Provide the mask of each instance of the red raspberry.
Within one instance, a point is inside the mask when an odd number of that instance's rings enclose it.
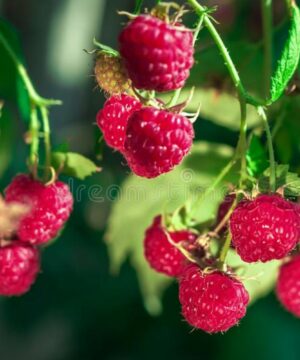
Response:
[[[235,194],[229,194],[227,195],[226,195],[222,203],[220,204],[217,215],[217,225],[221,222],[222,222],[225,217],[231,208],[235,200],[236,196]],[[224,232],[226,232],[228,225],[228,223],[227,223],[221,228],[220,232],[221,236]]]
[[[184,116],[166,111],[150,107],[147,107],[133,113],[129,119],[126,132],[125,147],[125,156],[132,171],[136,174],[143,177],[152,178],[156,177],[173,169],[173,167],[181,162],[183,158],[190,150],[194,134],[193,127],[190,121]]]
[[[233,245],[235,246],[238,253],[245,262],[253,262],[260,261],[264,262],[275,259],[280,259],[287,255],[296,245],[300,238],[299,219],[295,204],[284,199],[277,195],[261,195],[253,200],[244,200],[239,203],[232,214],[230,220],[230,228],[232,236]]]
[[[28,244],[23,243],[14,239],[10,244],[2,247],[0,247],[0,295],[5,296],[16,296],[21,295],[27,292],[35,281],[40,268],[39,253],[37,249]]]
[[[179,281],[179,298],[182,308],[182,313],[187,322],[192,326],[200,329],[209,333],[224,332],[233,326],[237,324],[239,320],[245,316],[247,305],[249,301],[249,295],[242,283],[236,279],[229,276],[221,272],[216,272],[205,274],[201,270],[197,265],[192,264],[187,266],[182,275]]]
[[[180,275],[185,267],[187,262],[183,254],[175,247],[170,242],[162,226],[162,220],[161,216],[155,217],[151,226],[146,230],[144,242],[144,254],[151,267],[158,272],[160,272],[170,276],[176,277]],[[187,249],[189,244],[193,244],[197,237],[194,233],[187,231],[178,231],[174,232],[169,232],[170,237],[174,243],[184,242],[182,243]]]
[[[98,112],[97,117],[97,123],[103,134],[103,136],[107,144],[111,147],[122,152],[124,149],[125,136],[128,119],[133,112],[140,109],[142,105],[139,101],[132,97],[125,94],[113,96],[106,101],[103,108]]]
[[[55,238],[66,222],[72,210],[73,204],[73,198],[67,185],[59,181],[47,186],[25,174],[21,174],[16,176],[7,188],[5,192],[7,202],[15,202],[28,205],[32,208],[20,221],[19,228],[17,233],[19,240],[25,241],[34,244],[41,244]]]
[[[130,78],[136,88],[143,89],[161,91],[168,91],[181,88],[189,76],[189,71],[194,62],[193,57],[193,35],[192,31],[179,24],[173,25],[167,23],[155,17],[148,15],[140,15],[130,22],[121,33],[119,38],[120,48],[120,52],[123,58]]]
[[[300,317],[300,255],[298,255],[293,258],[287,263],[281,266],[279,273],[276,290],[278,298],[285,308],[293,314],[298,317]]]

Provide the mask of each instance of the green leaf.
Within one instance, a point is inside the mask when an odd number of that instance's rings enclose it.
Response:
[[[11,101],[19,107],[22,117],[23,121],[29,121],[30,113],[30,103],[27,91],[24,86],[23,82],[18,73],[15,65],[11,58],[4,47],[0,44],[0,69],[1,67],[0,76],[0,99]],[[23,62],[23,57],[19,40],[16,32],[14,28],[7,22],[0,18],[0,33],[4,36],[7,41],[19,58],[19,62]]]
[[[4,108],[0,108],[0,177],[7,168],[10,162],[12,157],[12,153],[14,136],[14,131],[12,114],[10,112],[6,107],[2,107]]]
[[[234,250],[230,250],[227,256],[227,261],[228,265],[234,268],[240,268],[239,272],[245,286],[249,293],[251,303],[264,296],[270,292],[273,288],[276,281],[279,265],[280,267],[281,261],[276,260],[265,263],[255,263],[251,264],[243,262],[239,256]]]
[[[134,14],[138,14],[140,13],[142,8],[143,0],[135,0],[135,5]]]
[[[277,68],[271,82],[271,98],[269,102],[270,103],[274,102],[280,98],[296,70],[299,62],[300,54],[300,13],[298,8],[296,5],[291,7],[292,14],[291,19],[291,23],[288,38],[286,42],[280,59],[278,63]]]
[[[161,213],[173,211],[188,200],[197,197],[208,187],[219,172],[226,165],[233,155],[233,148],[224,145],[200,142],[194,145],[192,153],[185,160],[182,164],[169,173],[152,180],[144,179],[131,175],[124,183],[119,193],[118,200],[113,206],[109,220],[106,236],[112,271],[116,273],[128,257],[136,270],[146,308],[152,314],[158,314],[161,310],[160,298],[167,286],[171,283],[171,279],[157,273],[150,268],[143,255],[143,238],[145,229],[150,225],[154,216]],[[223,198],[227,188],[224,182],[237,182],[237,172],[235,168],[218,188],[209,196],[203,200],[202,205],[197,212],[197,219],[201,219],[201,223],[214,218],[218,205]]]
[[[289,165],[276,165],[276,189],[283,188],[285,197],[296,197],[300,196],[300,179],[299,175],[295,173],[289,172]],[[270,173],[270,168],[268,168],[259,179],[259,188],[261,192],[266,192],[270,189],[269,185]]]
[[[258,136],[254,134],[253,134],[251,138],[250,143],[248,150],[246,154],[247,166],[247,170],[250,175],[254,177],[256,177],[264,172],[268,166],[269,164],[267,153]]]
[[[240,108],[239,103],[235,96],[225,92],[221,92],[212,88],[195,88],[194,95],[192,100],[185,109],[190,112],[196,112],[201,103],[201,107],[200,116],[217,124],[235,130],[239,130],[240,124]],[[247,119],[248,127],[252,128],[261,123],[261,121],[254,107],[248,105],[247,110]],[[189,96],[191,88],[186,88],[181,93],[178,103],[184,102]],[[161,98],[168,100],[166,94]]]
[[[96,172],[100,170],[94,162],[80,154],[75,153],[71,152],[52,152],[52,164],[54,168],[60,170],[64,174],[70,176],[75,177],[82,180]]]

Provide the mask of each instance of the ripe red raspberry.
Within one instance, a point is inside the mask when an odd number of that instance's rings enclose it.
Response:
[[[295,204],[284,199],[277,195],[261,195],[253,200],[244,200],[239,203],[232,214],[230,220],[230,228],[232,236],[232,241],[238,253],[245,262],[253,262],[260,261],[264,262],[275,259],[280,259],[287,255],[296,245],[300,237],[299,220]]]
[[[130,88],[131,82],[128,77],[127,72],[124,66],[120,57],[100,52],[97,57],[94,70],[96,79],[100,88],[109,94],[119,94],[125,92]]]
[[[21,295],[27,292],[35,281],[40,268],[39,253],[35,247],[16,240],[14,240],[8,245],[0,246],[0,295],[5,296],[16,296]]]
[[[97,117],[97,123],[103,134],[103,136],[107,144],[111,147],[122,152],[124,150],[124,146],[126,130],[128,119],[133,112],[140,109],[142,105],[139,101],[132,97],[125,94],[113,96],[106,101],[103,108],[98,112]]]
[[[297,255],[288,262],[286,264],[282,265],[279,272],[279,276],[277,282],[276,290],[278,298],[285,308],[293,314],[298,317],[300,317],[300,255]]]
[[[194,134],[193,127],[190,121],[184,116],[166,111],[150,107],[147,107],[133,113],[129,119],[126,132],[125,146],[125,150],[124,154],[132,171],[136,174],[143,177],[152,178],[156,177],[173,169],[173,167],[181,162],[183,158],[190,150]]]
[[[155,17],[148,15],[140,15],[130,22],[121,33],[119,38],[120,48],[120,52],[124,60],[126,67],[135,88],[160,91],[168,91],[181,88],[184,84],[189,75],[189,71],[194,62],[193,57],[193,35],[192,31],[179,24],[173,25],[167,23]]]
[[[161,216],[155,217],[151,226],[146,230],[144,242],[144,253],[147,260],[151,267],[158,272],[171,276],[177,277],[181,274],[186,265],[187,261],[183,254],[175,247],[170,242],[163,228]],[[174,243],[182,242],[186,249],[188,249],[189,245],[194,245],[197,235],[189,231],[177,231],[175,232],[169,232],[170,237]]]
[[[217,225],[221,222],[222,222],[225,217],[231,208],[235,200],[236,196],[235,194],[229,194],[227,195],[226,195],[222,203],[220,204],[217,215]],[[221,235],[226,231],[228,227],[228,223],[226,223],[221,229],[219,232]]]
[[[187,266],[182,275],[179,281],[179,298],[182,308],[182,313],[187,322],[192,326],[200,329],[209,333],[224,332],[233,326],[237,324],[239,320],[245,316],[247,305],[249,301],[249,296],[244,286],[240,281],[221,272],[216,272],[205,274],[201,270],[197,265],[192,264]]]
[[[17,234],[19,240],[25,241],[34,244],[41,244],[55,238],[66,222],[72,210],[73,204],[73,198],[68,186],[59,181],[47,186],[40,182],[31,178],[29,175],[21,174],[14,178],[5,191],[6,199],[7,202],[14,202],[29,205],[31,209],[21,220]]]

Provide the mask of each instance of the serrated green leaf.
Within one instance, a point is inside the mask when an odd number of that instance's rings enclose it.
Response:
[[[295,4],[291,9],[292,13],[291,19],[291,23],[288,38],[285,45],[280,59],[278,63],[277,68],[271,82],[271,94],[270,103],[274,102],[280,98],[296,70],[299,62],[300,54],[300,13],[298,8]]]
[[[289,165],[284,165],[276,165],[276,189],[283,188],[285,197],[296,197],[300,196],[300,179],[299,175],[295,173],[289,172]],[[261,192],[268,192],[270,188],[269,186],[270,172],[270,168],[268,168],[259,179],[258,185]]]
[[[247,170],[250,175],[254,177],[256,177],[264,172],[268,166],[269,165],[267,153],[258,136],[254,134],[253,134],[251,138],[250,143],[248,150],[246,154],[247,166]]]
[[[99,171],[99,168],[94,162],[80,154],[71,152],[53,152],[52,155],[52,164],[55,169],[59,169],[63,174],[70,176],[75,177],[82,180],[94,173]]]
[[[192,154],[188,156],[182,164],[169,173],[152,180],[145,179],[130,175],[120,190],[118,200],[113,206],[108,223],[108,228],[106,236],[112,271],[117,273],[128,256],[137,273],[146,308],[150,313],[155,314],[159,313],[161,309],[160,297],[172,280],[151,270],[143,255],[143,235],[145,230],[150,224],[154,216],[163,212],[173,211],[189,199],[198,196],[211,182],[233,155],[233,148],[224,145],[199,142],[194,145]],[[220,186],[216,188],[215,192],[203,200],[202,205],[198,210],[196,216],[203,222],[214,217],[218,206],[226,191],[225,182],[236,182],[238,174],[235,168]]]

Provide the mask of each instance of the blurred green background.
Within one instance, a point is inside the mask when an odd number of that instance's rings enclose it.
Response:
[[[22,298],[0,299],[0,358],[4,360],[30,359],[35,360],[83,360],[188,359],[300,360],[300,322],[282,309],[272,293],[256,302],[240,325],[223,335],[210,336],[198,331],[192,331],[181,318],[176,283],[168,288],[163,297],[163,313],[152,318],[144,308],[136,272],[128,261],[123,264],[119,276],[110,276],[108,251],[103,239],[110,212],[117,200],[119,187],[129,173],[120,155],[97,143],[99,133],[94,125],[96,113],[104,102],[104,97],[96,87],[92,74],[93,58],[82,51],[91,48],[93,36],[112,47],[117,47],[117,36],[125,19],[118,16],[116,10],[133,11],[134,0],[0,0],[0,15],[17,29],[29,74],[42,96],[62,99],[64,105],[51,110],[51,123],[55,145],[68,142],[71,149],[94,159],[96,153],[103,171],[83,182],[73,181],[72,188],[74,195],[80,195],[76,202],[74,212],[61,238],[43,253],[42,272],[32,290]],[[238,65],[245,82],[253,92],[261,93],[261,37],[260,0],[222,0],[202,2],[221,5],[215,17],[222,23],[218,26]],[[283,98],[284,113],[274,108],[273,124],[281,129],[275,137],[277,158],[291,164],[295,170],[299,170],[300,162],[299,133],[300,135],[299,96]],[[2,190],[17,172],[25,171],[26,147],[20,140],[26,130],[26,124],[12,102],[8,101],[7,127],[6,131],[8,142],[0,141],[0,184]],[[203,33],[198,62],[190,80],[191,84],[200,84],[205,95],[213,89],[212,97],[218,97],[223,89],[231,90],[223,64],[205,32]],[[227,117],[222,116],[223,106],[216,110],[214,103],[204,108],[202,117],[196,124],[196,139],[235,146],[238,126],[229,114],[237,106],[233,97],[226,106]],[[279,54],[286,34],[286,25],[283,2],[275,0],[274,17],[278,27],[274,39],[274,47]],[[98,196],[90,202],[92,184],[100,185]],[[0,72],[4,71],[4,58],[0,55]],[[193,18],[187,20],[192,24]]]

